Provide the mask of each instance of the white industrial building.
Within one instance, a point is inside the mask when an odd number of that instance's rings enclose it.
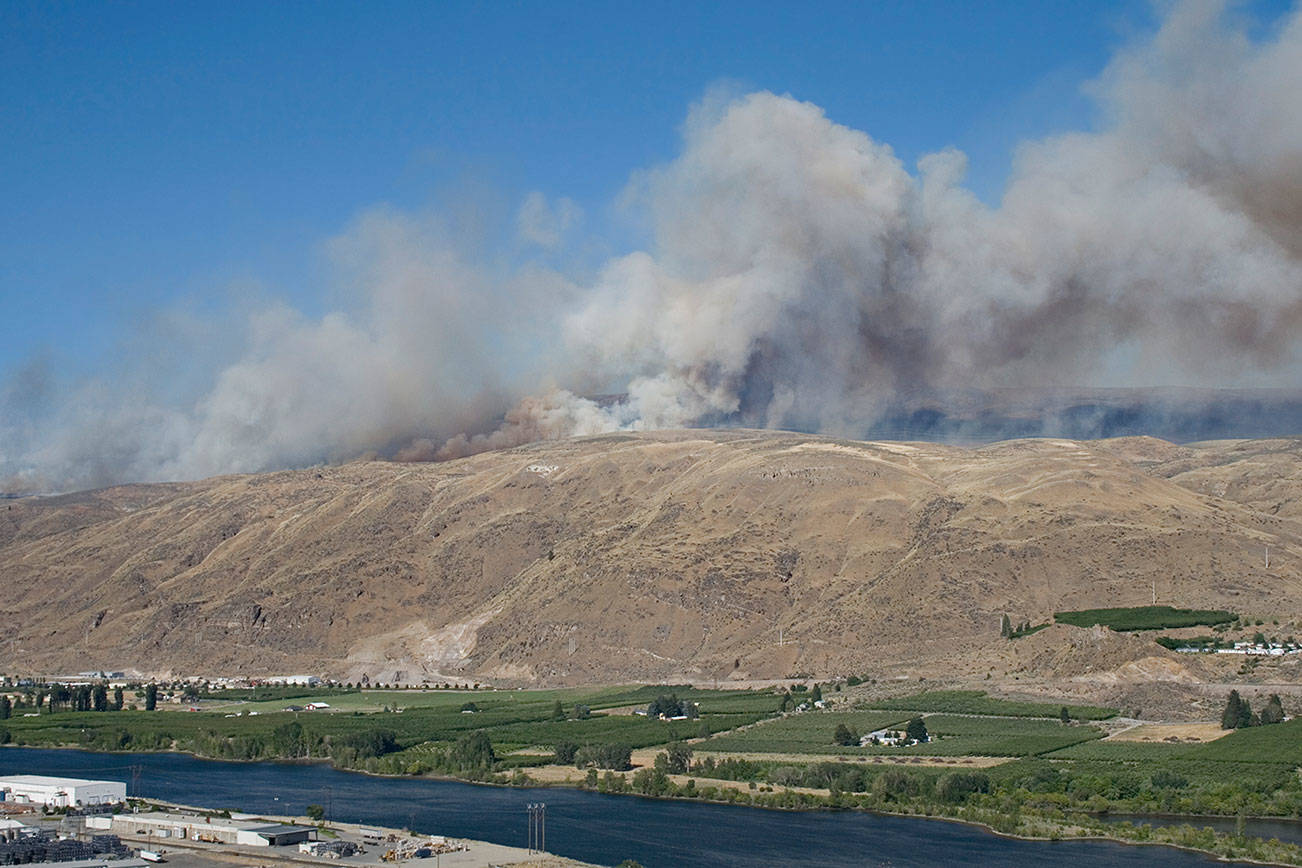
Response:
[[[315,839],[317,830],[313,827],[277,824],[254,820],[244,821],[221,818],[151,812],[139,814],[123,814],[92,816],[86,818],[86,828],[101,831],[109,831],[125,838],[153,838],[183,840],[262,847],[291,845]]]
[[[53,808],[62,808],[119,803],[126,801],[126,784],[122,782],[27,775],[0,777],[0,796],[3,800],[23,804],[39,804]]]

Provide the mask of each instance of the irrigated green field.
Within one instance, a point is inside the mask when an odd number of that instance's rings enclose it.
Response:
[[[792,753],[853,755],[867,752],[857,746],[843,746],[835,744],[833,735],[838,725],[845,725],[856,734],[861,735],[883,728],[903,726],[909,716],[896,712],[864,711],[855,712],[811,711],[763,722],[738,732],[730,732],[715,736],[698,746],[699,750],[714,751],[768,753]]]
[[[1197,744],[1172,744],[1117,741],[1105,741],[1076,745],[1050,755],[1055,759],[1084,759],[1117,762],[1146,762],[1174,759],[1203,762],[1253,763],[1271,765],[1302,766],[1302,718],[1278,724],[1240,729],[1213,741]]]
[[[1055,622],[1089,628],[1097,623],[1116,631],[1128,631],[1177,628],[1203,625],[1210,626],[1234,621],[1239,617],[1235,613],[1223,610],[1208,610],[1178,609],[1168,606],[1147,606],[1143,607],[1111,608],[1058,612],[1054,616]]]
[[[699,690],[685,687],[655,687],[640,686],[597,689],[588,688],[518,691],[496,690],[370,690],[343,693],[305,693],[294,697],[260,701],[251,701],[225,698],[205,699],[197,704],[201,709],[229,713],[256,711],[260,714],[279,712],[292,705],[301,707],[313,702],[325,702],[331,707],[323,713],[355,712],[377,712],[382,709],[459,708],[466,702],[473,702],[482,707],[505,703],[518,707],[536,706],[550,711],[556,700],[568,709],[579,703],[595,710],[650,703],[661,693],[673,693],[697,702],[705,712],[775,712],[781,699],[770,691]],[[183,711],[191,706],[160,704],[159,710]]]
[[[881,709],[1006,717],[1033,717],[1058,718],[1062,706],[1057,704],[1006,700],[993,698],[980,691],[947,690],[925,692],[920,694],[873,702],[870,707]],[[1118,713],[1116,709],[1102,707],[1069,705],[1068,710],[1071,718],[1081,720],[1101,720],[1113,717]]]
[[[698,746],[702,750],[761,753],[792,753],[837,755],[1028,756],[1056,751],[1068,746],[1101,738],[1104,733],[1093,726],[1067,726],[1052,720],[1001,718],[936,714],[922,715],[932,741],[908,747],[836,745],[833,734],[839,725],[846,725],[856,736],[884,728],[902,729],[909,718],[907,714],[895,711],[861,711],[857,712],[806,712],[760,723],[743,731],[724,733]]]
[[[526,747],[550,747],[561,740],[588,743],[618,742],[635,748],[698,736],[703,727],[713,733],[752,723],[773,713],[781,699],[770,692],[704,691],[680,688],[634,687],[601,690],[531,691],[381,691],[321,696],[332,707],[325,711],[284,712],[285,705],[306,705],[314,696],[228,706],[221,710],[190,712],[61,712],[0,722],[11,743],[23,745],[74,745],[113,750],[176,748],[211,755],[250,758],[283,756],[284,728],[291,723],[301,727],[303,745],[379,732],[390,734],[399,750],[426,743],[452,742],[467,732],[486,730],[500,753]],[[664,721],[628,714],[605,714],[599,709],[643,705],[665,692],[699,703],[700,720]],[[576,704],[589,707],[593,713],[587,719],[567,719]],[[560,700],[566,719],[553,719],[556,702]],[[461,710],[469,702],[477,708],[473,713]],[[379,712],[384,706],[401,711]]]
[[[1066,746],[1099,739],[1105,734],[1093,726],[1066,726],[1053,720],[985,718],[936,714],[924,716],[924,721],[933,738],[931,743],[908,748],[878,748],[879,751],[924,753],[941,756],[1031,756],[1058,750]]]

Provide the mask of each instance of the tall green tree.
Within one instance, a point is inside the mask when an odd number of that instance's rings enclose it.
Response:
[[[990,785],[988,776],[982,773],[960,772],[953,772],[940,778],[936,786],[936,793],[942,800],[955,803],[964,801],[973,793],[989,793]]]
[[[274,756],[285,758],[295,758],[310,755],[303,727],[298,721],[294,720],[276,727],[270,734],[272,750]]]
[[[1252,711],[1248,699],[1242,699],[1239,713],[1238,728],[1244,728],[1259,725],[1259,719]]]
[[[123,689],[119,687],[114,688],[113,701],[113,710],[120,711],[124,708],[124,698]]]
[[[1000,633],[1002,638],[1010,638],[1012,634],[1012,628],[1009,616],[1005,613],[1001,619],[1001,624]]]
[[[928,741],[929,735],[923,719],[919,716],[911,719],[906,726],[906,736],[910,739],[919,743]]]
[[[158,690],[157,684],[151,683],[146,686],[145,693],[145,711],[155,711],[157,706]]]
[[[486,773],[491,771],[496,758],[488,733],[481,730],[460,737],[451,750],[449,759],[455,770],[464,773]]]
[[[1222,729],[1236,729],[1251,726],[1253,721],[1252,713],[1249,702],[1240,697],[1237,690],[1231,690],[1221,720]]]
[[[8,719],[11,717],[12,709],[12,705],[11,701],[7,695],[3,696],[0,696],[0,719]]]
[[[689,771],[693,750],[691,746],[681,741],[673,741],[667,747],[667,771],[672,774],[685,774]]]
[[[839,723],[835,730],[833,737],[835,744],[843,746],[850,746],[856,744],[857,740],[852,730],[845,723]]]
[[[104,712],[108,710],[108,695],[106,686],[103,684],[98,684],[93,688],[92,695],[92,706],[94,711],[99,712]]]
[[[1229,695],[1221,716],[1221,728],[1228,730],[1236,728],[1238,724],[1239,715],[1241,704],[1241,698],[1236,690],[1232,690]]]
[[[1283,721],[1284,717],[1284,713],[1279,695],[1272,694],[1260,713],[1260,723],[1264,725],[1279,723]]]
[[[554,703],[552,711],[552,720],[564,720],[566,715],[563,704],[558,698]]]

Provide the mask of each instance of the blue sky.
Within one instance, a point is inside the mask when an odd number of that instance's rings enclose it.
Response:
[[[635,3],[6,3],[0,6],[0,301],[0,376],[36,355],[73,375],[104,364],[154,311],[176,305],[227,311],[248,293],[281,298],[312,314],[330,303],[321,244],[363,210],[383,202],[408,210],[445,209],[468,187],[509,214],[530,190],[575,199],[587,213],[585,229],[620,249],[639,240],[612,206],[633,171],[672,158],[688,107],[714,86],[772,90],[819,104],[835,120],[892,145],[910,166],[919,155],[953,144],[971,157],[970,185],[985,199],[996,200],[1018,140],[1091,125],[1091,106],[1079,86],[1100,71],[1113,50],[1153,26],[1147,2]],[[1276,1],[1249,7],[1267,21],[1287,5]]]

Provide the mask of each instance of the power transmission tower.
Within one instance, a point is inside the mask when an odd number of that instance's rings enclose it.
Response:
[[[528,850],[530,854],[545,852],[545,813],[546,807],[545,803],[529,803],[526,808],[528,819]]]

